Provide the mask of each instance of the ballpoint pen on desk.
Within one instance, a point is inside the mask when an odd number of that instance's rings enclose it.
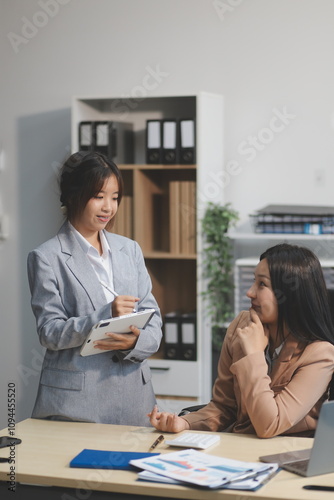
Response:
[[[225,483],[224,482],[224,486],[228,486],[230,484],[236,483],[240,481],[244,481],[250,479],[254,479],[262,475],[263,473],[267,473],[271,471],[275,472],[275,468],[273,466],[269,466],[257,471],[255,471],[252,469],[247,470],[243,473],[236,477],[231,479]],[[269,477],[271,476],[269,473]]]
[[[161,443],[164,439],[164,437],[165,436],[161,435],[154,441],[154,443],[150,446],[149,451],[151,451],[156,448],[157,445]]]
[[[304,485],[303,488],[306,489],[310,490],[327,491],[334,491],[334,486],[316,485]]]

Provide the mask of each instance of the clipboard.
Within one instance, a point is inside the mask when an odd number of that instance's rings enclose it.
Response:
[[[105,350],[94,348],[94,341],[108,339],[106,333],[130,333],[129,327],[133,325],[140,329],[144,329],[154,314],[156,309],[146,309],[144,310],[117,317],[99,321],[91,330],[87,338],[81,348],[80,353],[81,356],[87,356],[96,354],[110,352]]]

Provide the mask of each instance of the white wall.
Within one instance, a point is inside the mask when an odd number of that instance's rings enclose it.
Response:
[[[55,233],[61,221],[55,178],[56,168],[70,148],[70,108],[72,95],[135,95],[150,70],[161,71],[156,87],[147,91],[147,95],[175,93],[185,94],[203,90],[225,94],[225,168],[235,174],[225,178],[225,199],[232,202],[244,222],[250,212],[269,203],[332,204],[334,141],[334,67],[333,63],[334,35],[334,2],[330,0],[27,0],[1,0],[0,5],[1,44],[0,139],[6,161],[0,175],[0,208],[9,218],[9,239],[0,242],[0,310],[2,346],[0,352],[0,427],[7,426],[7,383],[13,381],[17,383],[17,420],[30,416],[38,381],[41,355],[29,302],[30,298],[26,275],[26,256],[30,250]],[[274,117],[285,113],[283,121]]]

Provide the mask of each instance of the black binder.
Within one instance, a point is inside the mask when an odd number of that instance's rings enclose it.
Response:
[[[195,132],[195,119],[180,119],[179,122],[179,164],[192,164],[196,163],[196,155]]]
[[[93,132],[94,150],[103,154],[109,158],[113,160],[117,153],[116,146],[116,130],[113,126],[113,122],[107,121],[94,121],[93,124]]]
[[[93,145],[94,151],[100,152],[109,158],[117,164],[134,163],[133,132],[133,123],[110,121],[95,121],[93,124]]]
[[[178,148],[177,141],[178,137],[177,130],[177,121],[173,119],[167,119],[162,121],[162,164],[173,164],[177,163],[177,154]]]
[[[147,120],[146,123],[146,164],[158,164],[162,163],[162,124],[161,120]]]
[[[196,313],[186,313],[181,316],[181,359],[189,361],[195,361],[197,357],[197,346],[196,323]]]
[[[167,313],[164,317],[164,338],[165,342],[164,349],[164,355],[165,359],[180,359],[181,353],[181,341],[180,334],[181,336],[180,325],[180,321],[181,317],[178,311]]]
[[[78,133],[79,139],[79,150],[82,151],[92,151],[94,147],[93,130],[93,123],[90,121],[83,121],[79,123],[79,135]]]

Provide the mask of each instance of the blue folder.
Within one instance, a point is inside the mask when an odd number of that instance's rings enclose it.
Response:
[[[86,468],[107,469],[130,470],[134,470],[135,468],[129,464],[130,460],[151,457],[155,455],[159,455],[159,453],[141,452],[113,451],[108,451],[88,449],[84,449],[76,456],[72,459],[69,465],[74,468]]]

